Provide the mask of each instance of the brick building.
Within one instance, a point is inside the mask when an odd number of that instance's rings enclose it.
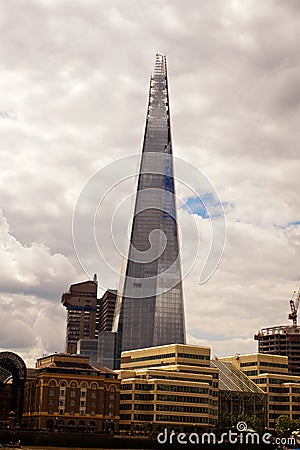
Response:
[[[54,430],[85,431],[99,431],[118,430],[119,422],[119,410],[120,382],[115,374],[110,370],[91,366],[88,359],[79,355],[56,354],[38,359],[35,369],[28,369],[24,395],[23,424],[29,428]]]

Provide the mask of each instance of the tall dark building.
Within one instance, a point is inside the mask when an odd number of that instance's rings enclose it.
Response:
[[[156,58],[154,70],[150,80],[150,88],[145,130],[134,213],[126,271],[121,290],[117,300],[113,330],[117,332],[117,360],[123,351],[175,343],[185,343],[185,331],[181,268],[180,262],[173,171],[173,164],[166,57],[158,54]]]
[[[62,304],[67,308],[67,320],[66,343],[66,352],[74,355],[77,351],[77,344],[80,339],[95,339],[96,331],[97,290],[97,280],[95,275],[94,280],[73,284],[70,286],[69,291],[62,295]]]
[[[117,294],[117,290],[107,290],[102,297],[98,302],[98,307],[99,311],[97,319],[97,328],[99,332],[103,332],[112,331],[113,322],[116,300]]]
[[[115,345],[115,335],[117,334],[112,332],[112,327],[115,307],[117,294],[117,291],[113,290],[107,290],[102,297],[103,298],[97,300],[97,305],[95,319],[95,333],[93,337],[89,338],[80,338],[77,343],[77,353],[83,356],[89,357],[91,363],[97,365],[113,369],[114,367]]]

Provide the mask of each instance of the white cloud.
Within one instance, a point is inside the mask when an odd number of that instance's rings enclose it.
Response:
[[[1,209],[1,309],[9,299],[10,309],[0,320],[3,347],[18,348],[19,340],[6,324],[9,314],[14,318],[14,326],[22,330],[27,345],[19,351],[31,362],[40,353],[63,349],[64,313],[60,305],[60,295],[69,284],[85,277],[76,259],[72,243],[71,227],[73,208],[83,185],[96,170],[117,158],[140,151],[145,120],[149,76],[156,51],[167,53],[168,61],[174,154],[193,163],[209,177],[227,208],[227,245],[220,267],[207,284],[198,286],[199,264],[185,281],[187,321],[190,339],[218,345],[218,353],[242,352],[253,346],[252,335],[260,327],[287,322],[288,301],[299,276],[299,226],[289,224],[299,221],[299,82],[299,4],[295,1],[267,0],[263,2],[245,2],[214,0],[201,4],[196,0],[159,2],[142,0],[101,1],[63,0],[50,2],[30,0],[23,4],[15,0],[1,3],[0,20],[1,85],[0,128],[1,132],[0,159],[2,170],[0,185]],[[205,221],[196,218],[200,225],[202,244],[201,263],[208,248]],[[115,202],[107,205],[106,216],[98,221],[99,228],[108,226]],[[180,214],[183,229],[188,230],[190,217]],[[104,273],[98,273],[102,281],[116,285],[118,280],[107,280]],[[187,253],[193,244],[187,234],[185,244]],[[17,316],[22,303],[29,309],[21,316]],[[106,241],[102,248],[108,254],[113,252]],[[119,257],[112,254],[113,263],[118,265]]]

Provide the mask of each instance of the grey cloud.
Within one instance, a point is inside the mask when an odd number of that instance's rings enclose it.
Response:
[[[231,205],[227,212],[228,228],[227,247],[220,267],[210,282],[200,288],[197,282],[198,268],[185,281],[188,331],[193,342],[208,341],[204,336],[218,316],[217,327],[227,340],[216,344],[220,350],[253,348],[252,329],[262,325],[267,312],[271,321],[286,321],[283,299],[290,294],[299,275],[295,262],[299,245],[298,227],[279,228],[299,220],[299,122],[299,93],[297,78],[299,71],[299,5],[297,1],[229,2],[214,0],[199,4],[198,0],[153,1],[63,0],[47,2],[10,0],[1,3],[0,20],[1,39],[0,50],[2,95],[0,111],[12,111],[15,120],[0,119],[0,163],[3,168],[0,183],[1,208],[10,228],[1,238],[7,249],[2,257],[3,273],[3,291],[12,299],[10,314],[16,314],[22,299],[28,308],[28,322],[18,316],[18,323],[35,323],[36,310],[31,304],[43,302],[34,330],[22,352],[30,362],[36,355],[63,347],[63,335],[52,334],[56,322],[63,328],[64,317],[59,302],[60,293],[72,283],[85,277],[75,257],[71,236],[72,214],[79,191],[94,172],[116,158],[140,151],[144,126],[149,77],[156,51],[167,53],[168,61],[174,153],[198,166],[211,179],[224,203]],[[115,197],[97,223],[99,233],[108,227],[117,201]],[[209,244],[208,227],[204,220],[197,219],[200,225],[204,256]],[[121,258],[103,241],[103,249],[117,267]],[[190,218],[180,213],[183,228],[188,229]],[[116,286],[119,280],[108,280],[99,272],[100,279]],[[254,321],[249,322],[255,306],[259,313]],[[207,306],[201,330],[198,321]],[[236,324],[236,335],[232,336],[230,323]],[[121,234],[124,227],[121,223],[115,230]],[[186,253],[193,242],[185,241]],[[216,304],[216,310],[207,307]],[[8,339],[12,333],[6,329]]]

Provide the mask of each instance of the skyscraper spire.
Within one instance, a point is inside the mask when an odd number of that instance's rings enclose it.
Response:
[[[129,250],[124,281],[118,300],[114,322],[114,331],[117,331],[117,352],[118,358],[122,351],[174,343],[185,343],[185,333],[183,299],[176,212],[176,204],[173,173],[173,166],[166,57],[157,53],[153,74],[150,80],[150,89],[143,146]]]

